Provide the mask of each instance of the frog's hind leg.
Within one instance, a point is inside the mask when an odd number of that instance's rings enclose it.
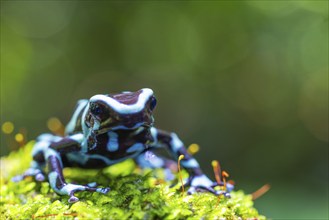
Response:
[[[177,172],[177,163],[174,161],[164,157],[157,155],[156,155],[153,151],[149,150],[139,155],[135,158],[136,163],[142,168],[153,168],[151,169],[160,168],[164,168],[165,178],[168,181],[172,180],[176,177],[175,176],[172,172]]]

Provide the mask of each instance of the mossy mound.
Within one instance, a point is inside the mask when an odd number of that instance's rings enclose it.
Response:
[[[233,191],[231,199],[217,197],[209,193],[199,193],[188,195],[180,193],[178,183],[176,187],[169,188],[170,183],[163,181],[163,170],[147,170],[142,171],[137,168],[132,160],[127,160],[123,162],[101,170],[86,170],[74,168],[64,168],[64,174],[68,182],[74,182],[85,184],[96,181],[100,186],[111,186],[111,191],[105,195],[97,193],[81,192],[76,194],[81,200],[73,204],[68,203],[68,196],[60,196],[54,193],[47,182],[35,182],[32,178],[28,178],[23,181],[16,183],[9,180],[14,176],[23,172],[29,165],[31,158],[30,153],[34,143],[31,142],[17,152],[13,152],[8,156],[1,159],[1,215],[6,219],[121,219],[241,219],[266,219],[260,215],[254,207],[250,195],[246,195],[241,191]]]

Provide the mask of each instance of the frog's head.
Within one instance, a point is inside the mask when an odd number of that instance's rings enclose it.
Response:
[[[154,121],[153,116],[153,110],[156,104],[156,100],[151,89],[145,88],[135,92],[123,92],[118,94],[96,95],[92,97],[89,102],[89,107],[88,112],[85,119],[87,126],[92,129],[95,134],[101,134],[106,132],[110,130],[125,129],[136,129],[140,127],[146,127],[148,128],[152,126]]]

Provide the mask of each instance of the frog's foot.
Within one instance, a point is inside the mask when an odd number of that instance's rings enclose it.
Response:
[[[68,202],[70,203],[74,203],[80,200],[79,199],[79,198],[74,195],[76,192],[85,191],[96,192],[104,194],[107,194],[110,190],[110,188],[109,187],[101,188],[92,187],[88,186],[72,184],[68,183],[70,184],[66,184],[59,189],[54,190],[59,194],[64,195],[69,195],[70,198],[69,198]]]
[[[21,181],[27,177],[29,177],[30,176],[35,178],[35,180],[39,181],[43,181],[45,180],[45,176],[41,170],[36,168],[30,168],[27,170],[21,175],[14,176],[12,179],[13,182],[17,182]]]
[[[188,194],[192,194],[196,192],[202,192],[207,191],[212,193],[216,195],[224,195],[224,196],[229,198],[230,197],[230,193],[229,192],[233,189],[233,185],[229,184],[227,183],[227,189],[226,191],[220,190],[215,190],[215,187],[219,185],[215,182],[212,182],[206,175],[202,174],[203,175],[194,176],[190,177],[187,182],[187,183],[183,184],[186,186],[189,186],[188,193]]]
[[[110,188],[108,187],[102,188],[98,188],[90,187],[86,186],[84,190],[72,190],[69,194],[70,197],[68,201],[70,203],[74,203],[80,200],[73,194],[76,192],[81,191],[85,191],[96,192],[104,194],[107,194],[110,190]]]

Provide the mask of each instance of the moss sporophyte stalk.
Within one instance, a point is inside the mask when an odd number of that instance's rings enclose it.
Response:
[[[19,182],[12,182],[11,178],[27,169],[31,161],[30,153],[35,142],[29,142],[27,145],[5,157],[1,158],[1,211],[2,219],[126,219],[265,219],[253,206],[252,195],[247,195],[240,191],[231,191],[231,198],[222,197],[218,198],[212,193],[205,192],[189,195],[185,192],[183,197],[178,173],[173,181],[166,181],[164,169],[141,169],[135,165],[134,161],[130,159],[100,170],[90,170],[75,168],[64,168],[64,174],[68,181],[81,184],[87,184],[95,181],[102,186],[109,186],[112,190],[106,194],[82,192],[77,193],[81,201],[72,204],[68,202],[68,196],[60,196],[53,191],[47,182],[37,182],[31,178],[27,178]],[[182,169],[181,174],[184,179],[188,177],[188,173]],[[175,183],[174,187],[170,186]]]

